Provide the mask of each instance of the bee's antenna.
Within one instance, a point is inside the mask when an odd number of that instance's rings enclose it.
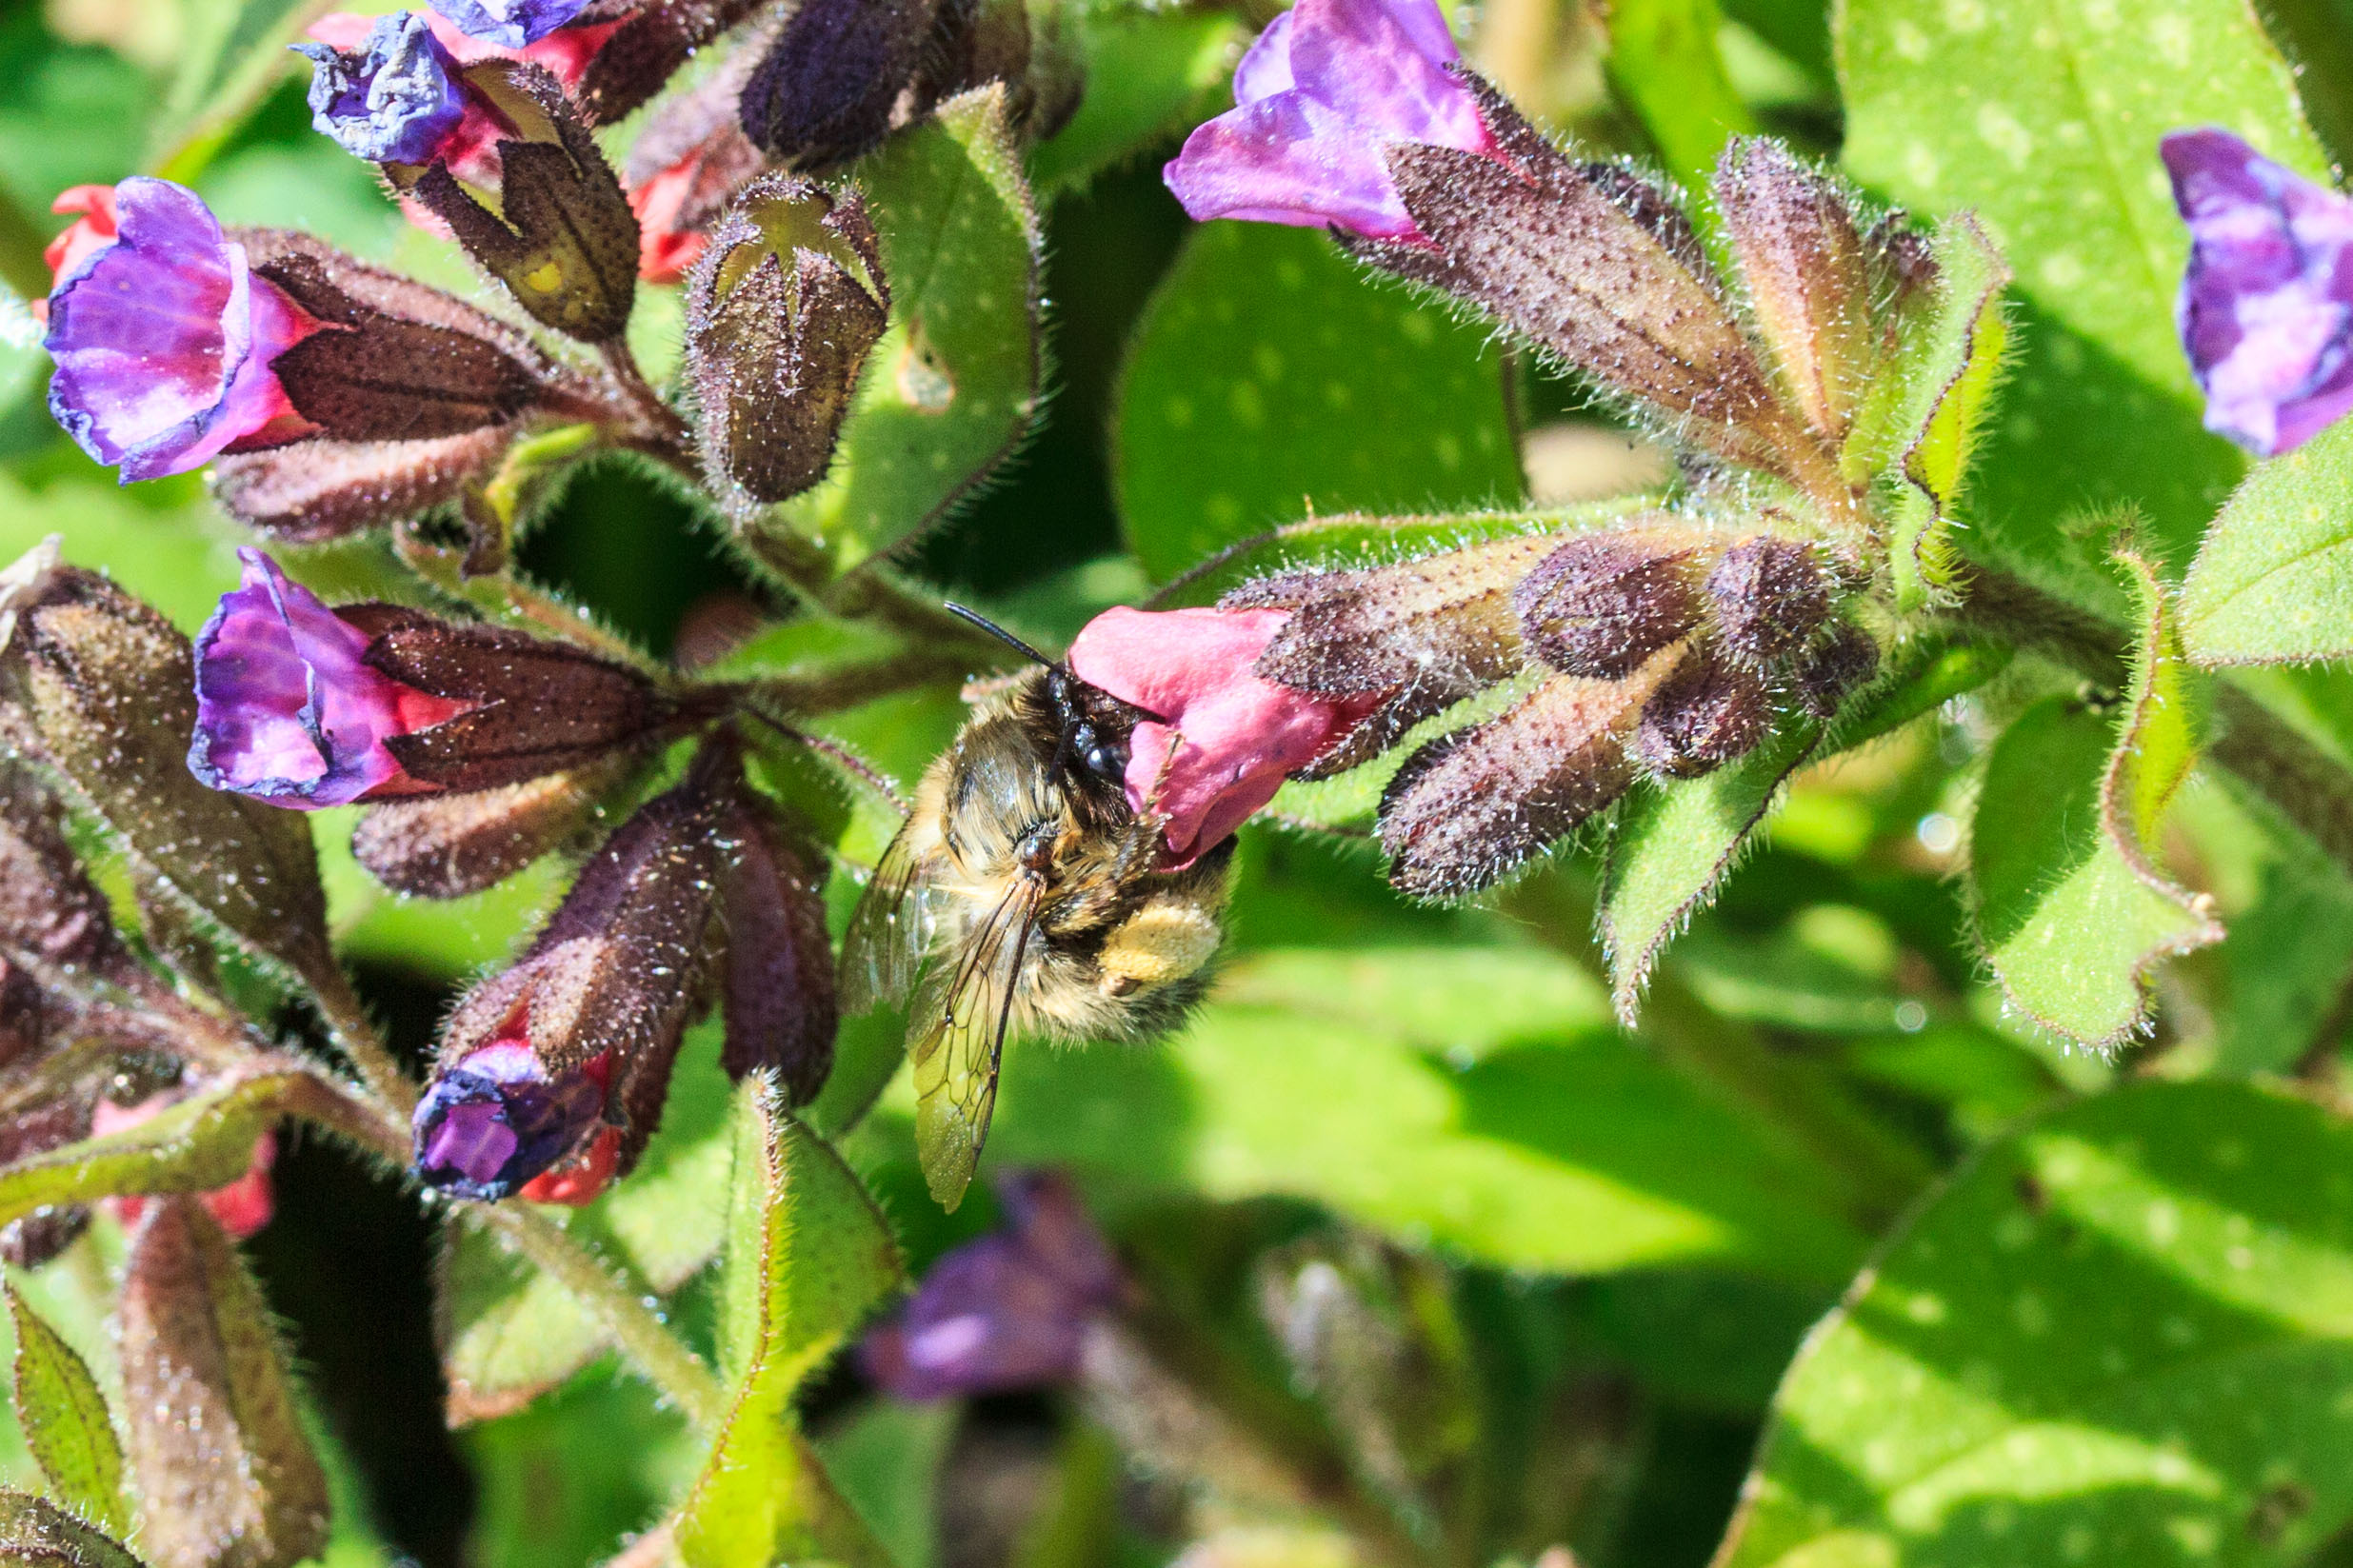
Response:
[[[1028,659],[1049,667],[1059,667],[1061,662],[1050,658],[1033,646],[972,609],[952,602],[944,602],[944,607],[951,613],[998,639]]]

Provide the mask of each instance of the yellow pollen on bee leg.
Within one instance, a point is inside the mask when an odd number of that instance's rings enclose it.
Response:
[[[1100,987],[1107,995],[1124,996],[1139,989],[1165,985],[1192,975],[1209,961],[1223,937],[1214,916],[1200,904],[1155,898],[1109,935],[1099,957]]]

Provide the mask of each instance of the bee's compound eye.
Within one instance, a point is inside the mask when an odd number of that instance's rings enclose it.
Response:
[[[1089,748],[1085,754],[1085,764],[1089,771],[1107,780],[1117,782],[1125,770],[1125,756],[1111,748],[1098,745]]]

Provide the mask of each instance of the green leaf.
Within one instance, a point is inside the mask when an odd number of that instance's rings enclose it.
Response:
[[[1610,82],[1642,120],[1670,174],[1689,192],[1706,190],[1725,144],[1733,136],[1755,133],[1757,122],[1734,91],[1717,41],[1724,23],[1715,0],[1615,0],[1605,13],[1608,46],[1605,64]]]
[[[189,1193],[212,1190],[241,1177],[249,1165],[255,1140],[283,1117],[297,1116],[371,1148],[374,1144],[375,1120],[324,1080],[306,1070],[263,1070],[251,1076],[216,1084],[132,1126],[26,1157],[0,1169],[0,1224],[6,1224],[47,1206],[82,1202],[107,1196]]]
[[[2215,1066],[2221,1072],[2289,1071],[2316,1042],[2336,1014],[2353,963],[2353,883],[2332,861],[2293,851],[2264,869],[2259,899],[2229,921],[2229,934],[2219,950],[2228,983],[2229,1006],[2219,1014]]]
[[[704,1267],[721,1248],[732,1155],[728,1083],[718,1063],[719,1026],[713,1020],[693,1029],[684,1045],[660,1126],[635,1171],[572,1216],[568,1229],[623,1270],[640,1292],[669,1296]],[[469,1226],[450,1229],[440,1280],[440,1326],[449,1419],[455,1424],[490,1419],[515,1411],[588,1364],[611,1343],[604,1324],[569,1290],[506,1249],[485,1231]]]
[[[1845,165],[1867,188],[1919,213],[1974,210],[2017,274],[2019,360],[1973,486],[1971,545],[2099,608],[2119,607],[2097,541],[2078,539],[2066,523],[2088,509],[2133,503],[2149,518],[2161,557],[2178,568],[2243,464],[2235,447],[2202,429],[2201,400],[2174,332],[2174,298],[2188,247],[2156,149],[2163,133],[2186,125],[2223,125],[2299,171],[2324,178],[2328,163],[2301,119],[2291,75],[2244,0],[2173,0],[2153,9],[2096,0],[1855,0],[1837,9],[1838,56],[1847,115]]]
[[[1080,107],[1064,127],[1030,154],[1030,178],[1039,194],[1049,198],[1074,189],[1147,150],[1175,131],[1206,116],[1218,103],[1248,31],[1238,19],[1228,14],[1120,10],[1084,11],[1072,17],[1084,52],[1087,82]]]
[[[835,1353],[875,1306],[900,1287],[902,1262],[887,1225],[858,1181],[830,1147],[780,1107],[768,1084],[748,1080],[736,1098],[732,1187],[727,1217],[727,1262],[719,1297],[720,1364],[733,1393],[706,1464],[685,1499],[674,1528],[687,1568],[765,1568],[777,1561],[816,1557],[847,1564],[890,1568],[888,1555],[834,1487],[792,1418],[792,1399],[801,1383]]]
[[[29,1447],[59,1501],[112,1535],[126,1535],[130,1523],[122,1494],[124,1464],[121,1448],[102,1392],[84,1360],[10,1285],[3,1288],[15,1337],[14,1379],[15,1410]]]
[[[1892,416],[1882,430],[1867,405],[1846,452],[1865,475],[1877,471],[1883,459],[1869,447],[1882,436],[1901,445],[1892,454],[1898,486],[1888,546],[1900,608],[1916,609],[1949,587],[1953,566],[1950,533],[1958,502],[2000,372],[2008,334],[2001,299],[2010,272],[1974,218],[1964,213],[1944,221],[1930,244],[1939,268],[1938,301],[1907,344],[1900,367],[1885,378]]]
[[[933,118],[894,137],[855,171],[868,199],[892,295],[890,327],[870,355],[856,401],[843,427],[833,469],[817,486],[771,509],[756,527],[793,530],[821,544],[843,571],[924,532],[971,494],[1026,438],[1037,415],[1044,375],[1039,223],[1006,121],[1003,87],[993,84],[945,103]]]
[[[1411,1245],[1433,1244],[1508,1268],[1584,1274],[1698,1259],[1814,1284],[1842,1279],[1861,1255],[1864,1241],[1842,1217],[1833,1179],[1738,1112],[1706,1095],[1609,1023],[1596,984],[1560,958],[1530,950],[1366,947],[1252,955],[1234,963],[1195,1022],[1161,1049],[1057,1049],[1019,1041],[1008,1045],[989,1153],[1004,1163],[1068,1163],[1087,1174],[1092,1188],[1140,1197],[1192,1194],[1228,1202],[1275,1195],[1309,1200]],[[1438,1001],[1387,1013],[1353,990],[1376,973],[1413,978]]]
[[[116,1541],[39,1498],[13,1491],[0,1491],[0,1560],[14,1568],[139,1568],[146,1566]]]
[[[507,1568],[579,1568],[611,1558],[659,1516],[700,1456],[700,1444],[680,1413],[635,1378],[592,1376],[576,1379],[523,1411],[466,1428],[456,1439],[476,1485],[465,1560]]]
[[[1199,226],[1147,308],[1123,375],[1116,428],[1118,497],[1128,541],[1155,578],[1169,579],[1218,549],[1305,513],[1511,506],[1523,491],[1497,356],[1483,330],[1450,319],[1444,306],[1364,276],[1319,233],[1247,222]]]
[[[1801,717],[1785,720],[1765,744],[1737,763],[1698,779],[1647,789],[1621,805],[1605,857],[1597,926],[1611,965],[1618,1013],[1630,1023],[1650,973],[1664,948],[1714,893],[1794,771],[1815,756],[1870,740],[1993,678],[2009,661],[2006,647],[1918,639],[1886,655],[1884,678],[1851,699],[1833,725],[1833,740],[1825,746],[1822,725]]]
[[[1988,761],[1971,832],[1969,893],[1977,936],[2008,1001],[2041,1026],[2099,1049],[2122,1043],[2145,1019],[2149,973],[2161,960],[2223,940],[2210,899],[2181,887],[2154,863],[2149,851],[2165,810],[2196,761],[2205,705],[2200,679],[2182,658],[2170,606],[2147,562],[2121,555],[2143,603],[2144,625],[2120,728],[2070,698],[2047,698],[2023,713],[1998,742]]]
[[[844,1425],[818,1440],[816,1447],[840,1491],[873,1531],[899,1568],[934,1568],[939,1560],[939,1475],[963,1414],[956,1401],[945,1400],[920,1405],[904,1403],[885,1397],[870,1401]]]
[[[2301,1561],[2353,1515],[2353,1475],[2343,1463],[2345,1413],[2353,1395],[2353,1130],[2312,1104],[2243,1084],[2144,1082],[2062,1109],[1985,1151],[1915,1216],[1804,1352],[1783,1387],[1723,1568],[1881,1568],[1993,1562],[2030,1568],[2074,1563],[2283,1565]]]
[[[2217,515],[2184,583],[2181,597],[2182,638],[2190,657],[2203,665],[2320,662],[2353,657],[2353,422],[2340,421],[2290,454],[2258,464]]]

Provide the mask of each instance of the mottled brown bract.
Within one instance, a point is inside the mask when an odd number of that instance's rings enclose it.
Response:
[[[575,96],[591,125],[610,126],[654,97],[701,48],[715,41],[759,9],[756,0],[654,0],[634,10],[597,50],[576,89]]]
[[[387,739],[385,745],[411,777],[453,791],[486,789],[590,764],[647,741],[669,715],[666,703],[643,676],[567,644],[479,625],[444,622],[419,613],[369,606],[346,606],[338,613],[366,625],[372,614],[384,622],[363,657],[371,667],[420,691],[482,705],[434,727]]]
[[[1572,538],[1545,556],[1513,591],[1511,603],[1528,645],[1546,664],[1568,674],[1609,680],[1626,676],[1664,647],[1691,632],[1704,608],[1694,580],[1700,567],[1702,537],[1693,529],[1594,533]]]
[[[873,229],[858,194],[836,196],[789,175],[770,174],[751,184],[712,229],[688,289],[687,371],[701,411],[700,431],[704,470],[714,487],[744,511],[797,494],[824,478],[868,352],[887,326],[889,295]]]
[[[164,618],[95,574],[37,560],[38,550],[0,579],[0,739],[42,761],[171,892],[250,948],[317,979],[335,974],[327,940],[324,901],[307,824],[300,816],[200,784],[185,761],[195,722],[191,645]]]
[[[376,804],[356,826],[351,844],[355,858],[385,886],[415,896],[439,899],[460,898],[495,885],[585,829],[600,798],[634,760],[624,757],[484,790]]]
[[[1754,748],[1770,731],[1774,715],[1771,698],[1760,677],[1706,646],[1688,652],[1645,705],[1633,742],[1634,754],[1649,770],[1667,779],[1700,776]]]
[[[21,1492],[0,1490],[0,1563],[7,1568],[146,1568],[137,1558],[110,1538],[45,1500]]]
[[[289,544],[320,542],[416,514],[457,499],[471,483],[490,474],[515,435],[513,426],[493,426],[436,440],[350,443],[313,439],[262,451],[222,456],[209,467],[213,498],[231,515]]]
[[[514,965],[476,985],[458,1002],[443,1029],[439,1060],[450,1066],[523,1023],[527,1042],[554,1077],[608,1052],[613,1062],[607,1114],[625,1127],[619,1170],[628,1171],[658,1124],[675,1054],[705,992],[703,955],[724,863],[720,824],[732,796],[728,770],[734,765],[731,750],[707,746],[682,784],[642,806],[588,861],[543,930]]]
[[[1636,773],[1625,745],[1626,733],[1671,655],[1663,655],[1632,679],[1612,682],[1569,675],[1552,676],[1499,717],[1433,742],[1410,758],[1384,793],[1379,814],[1378,838],[1391,859],[1390,881],[1403,891],[1426,899],[1458,898],[1493,884],[1622,794]]]
[[[1800,703],[1813,715],[1825,721],[1835,715],[1846,695],[1875,676],[1881,657],[1878,644],[1865,630],[1849,623],[1840,622],[1794,661],[1789,677]]]
[[[1758,667],[1780,663],[1806,645],[1828,619],[1832,605],[1833,585],[1817,550],[1809,544],[1769,535],[1755,535],[1729,546],[1707,575],[1705,586],[1726,647],[1734,657]]]
[[[492,214],[437,160],[416,182],[409,192],[445,222],[469,255],[503,285],[525,310],[549,328],[591,344],[613,341],[625,331],[632,308],[639,255],[639,226],[616,176],[551,73],[532,65],[492,61],[467,68],[465,80],[534,132],[532,139],[500,142],[500,213]]]
[[[1843,439],[1879,359],[1873,307],[1873,282],[1847,197],[1834,182],[1801,163],[1781,143],[1760,138],[1737,138],[1726,147],[1713,180],[1716,202],[1745,282],[1755,320],[1801,412],[1815,430],[1833,442]]]
[[[119,1319],[129,1456],[143,1503],[141,1547],[157,1568],[284,1568],[315,1555],[326,1543],[329,1507],[325,1478],[297,1419],[289,1370],[270,1326],[269,1309],[228,1237],[197,1199],[150,1198],[126,1260]]]
[[[787,1104],[797,1106],[816,1098],[831,1069],[839,1015],[830,939],[827,927],[821,860],[759,803],[740,800],[728,816],[727,828],[736,853],[722,881],[722,916],[728,932],[722,993],[725,1037],[722,1062],[732,1079],[765,1068],[775,1072]]]

